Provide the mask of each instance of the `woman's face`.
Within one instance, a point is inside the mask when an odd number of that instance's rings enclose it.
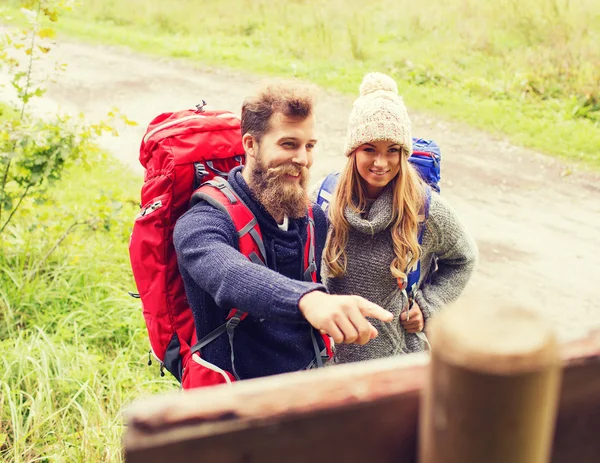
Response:
[[[401,148],[399,144],[388,141],[376,141],[378,142],[367,143],[360,146],[355,150],[356,163],[358,172],[363,182],[367,195],[370,199],[374,199],[378,197],[388,183],[394,179],[400,170],[400,164]]]

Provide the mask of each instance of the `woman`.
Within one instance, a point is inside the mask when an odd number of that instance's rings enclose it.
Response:
[[[446,201],[425,184],[408,160],[412,152],[411,124],[394,80],[385,74],[371,73],[365,76],[360,88],[360,96],[354,103],[349,120],[345,153],[349,160],[337,184],[329,210],[330,226],[324,258],[324,280],[331,294],[357,294],[389,310],[395,318],[389,323],[372,320],[379,333],[378,337],[363,346],[344,343],[336,346],[335,363],[353,362],[424,350],[424,336],[420,335],[430,318],[445,305],[457,299],[465,287],[473,271],[477,257],[477,246]],[[406,291],[407,276],[420,262],[420,277],[409,297]],[[424,227],[420,246],[418,236],[420,227]]]

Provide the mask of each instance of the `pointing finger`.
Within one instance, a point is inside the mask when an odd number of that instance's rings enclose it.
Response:
[[[393,317],[392,313],[384,309],[378,305],[370,302],[364,298],[360,298],[359,304],[359,308],[364,316],[375,318],[385,322],[389,322],[392,321]]]

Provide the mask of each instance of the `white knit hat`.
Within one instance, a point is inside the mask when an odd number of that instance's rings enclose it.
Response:
[[[376,141],[390,141],[398,143],[406,149],[409,155],[412,154],[412,143],[411,124],[402,97],[398,95],[398,89],[395,81],[387,75],[380,73],[374,72],[365,75],[359,89],[360,95],[355,101],[349,119],[345,151],[345,155],[349,156],[355,149],[364,144]]]

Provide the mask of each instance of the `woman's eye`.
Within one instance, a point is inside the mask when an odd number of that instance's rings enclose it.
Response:
[[[375,149],[371,148],[365,148],[364,151],[368,153],[374,153],[375,151]]]
[[[310,151],[311,150],[313,149],[315,145],[313,144],[307,144],[306,147],[306,149]]]
[[[390,153],[397,153],[399,152],[399,148],[391,148],[387,151]]]
[[[294,143],[290,142],[285,142],[281,145],[287,148],[293,148],[295,147]]]

